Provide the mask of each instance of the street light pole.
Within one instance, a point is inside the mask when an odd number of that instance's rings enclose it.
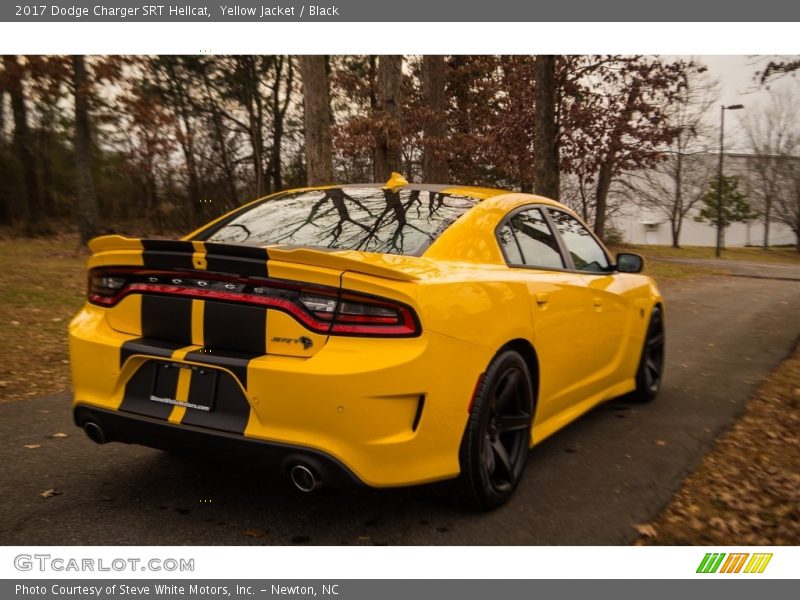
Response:
[[[724,236],[723,201],[722,195],[723,191],[723,167],[724,145],[724,122],[725,110],[738,110],[745,107],[741,104],[726,106],[721,104],[720,121],[720,143],[718,167],[717,211],[717,230],[716,249],[715,256],[720,257],[723,244]]]

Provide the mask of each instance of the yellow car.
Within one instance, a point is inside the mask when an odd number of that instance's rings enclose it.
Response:
[[[478,508],[493,508],[508,500],[521,478],[529,449],[604,400],[625,394],[643,402],[653,398],[659,390],[664,357],[663,301],[651,278],[641,275],[642,258],[620,253],[615,261],[580,219],[565,206],[540,196],[484,188],[409,184],[397,174],[386,184],[344,185],[286,191],[249,203],[177,241],[103,236],[90,241],[88,301],[69,327],[75,422],[97,443],[117,441],[173,450],[224,455],[238,450],[288,476],[301,491],[350,481],[380,488],[438,482],[459,500]]]

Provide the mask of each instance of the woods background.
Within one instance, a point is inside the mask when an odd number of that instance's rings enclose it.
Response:
[[[602,238],[615,236],[609,220],[621,198],[659,208],[672,224],[673,244],[680,244],[680,224],[692,210],[713,222],[717,184],[714,161],[690,159],[713,152],[717,146],[718,86],[699,59],[646,56],[199,56],[4,56],[0,70],[0,224],[6,234],[36,236],[77,229],[83,241],[105,231],[139,234],[186,232],[245,201],[284,189],[315,184],[384,181],[396,170],[412,181],[494,186],[538,193],[564,201],[584,216]],[[774,94],[770,104],[750,111],[741,122],[753,154],[753,176],[744,185],[734,177],[723,180],[726,223],[742,220],[780,221],[800,234],[800,119],[794,95]],[[776,57],[753,69],[754,85],[768,85],[772,79],[795,73],[798,61]]]

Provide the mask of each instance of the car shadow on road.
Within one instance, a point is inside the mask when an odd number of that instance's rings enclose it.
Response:
[[[510,544],[554,543],[548,534],[538,538],[537,531],[552,531],[548,502],[567,503],[572,499],[555,497],[547,491],[553,477],[580,477],[584,463],[592,460],[581,433],[611,419],[619,423],[636,413],[637,407],[620,398],[598,408],[531,450],[528,467],[515,497],[505,507],[490,513],[478,513],[445,502],[434,493],[433,486],[386,489],[357,488],[333,490],[325,487],[312,493],[299,492],[287,479],[254,465],[220,456],[212,460],[136,447],[115,445],[114,459],[125,476],[113,480],[97,478],[84,483],[86,496],[100,498],[110,513],[129,515],[137,526],[128,543],[163,543],[166,535],[179,544],[316,544],[324,545],[383,544]],[[506,522],[512,514],[513,527]],[[82,543],[99,543],[86,538]]]

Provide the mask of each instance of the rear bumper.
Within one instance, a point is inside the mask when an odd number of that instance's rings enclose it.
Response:
[[[231,358],[203,352],[203,348],[156,346],[110,328],[104,309],[87,305],[70,324],[70,350],[75,408],[100,410],[99,416],[119,414],[108,425],[121,431],[116,439],[161,448],[179,441],[199,452],[206,442],[213,444],[230,438],[249,448],[250,441],[276,448],[307,449],[305,456],[325,456],[342,466],[358,480],[371,487],[393,487],[425,483],[455,477],[459,472],[459,447],[468,416],[467,408],[477,379],[491,359],[491,350],[428,331],[418,338],[388,339],[333,336],[312,358],[272,355]],[[151,396],[194,402],[195,392],[203,392],[191,368],[208,370],[207,366],[220,372],[217,403],[211,413],[151,402]],[[165,363],[188,368],[176,369],[164,380],[168,391],[156,393],[148,371]],[[281,453],[263,452],[260,459],[281,469],[285,467]],[[207,436],[175,433],[183,430]]]
[[[248,464],[255,464],[277,475],[287,476],[294,465],[302,465],[310,469],[321,482],[338,487],[348,487],[365,485],[349,469],[336,459],[320,451],[291,445],[264,441],[186,425],[177,425],[147,417],[92,407],[78,403],[74,407],[73,416],[76,426],[83,428],[89,421],[100,427],[106,442],[118,442],[143,445],[167,451],[226,460],[238,458],[248,460]]]

